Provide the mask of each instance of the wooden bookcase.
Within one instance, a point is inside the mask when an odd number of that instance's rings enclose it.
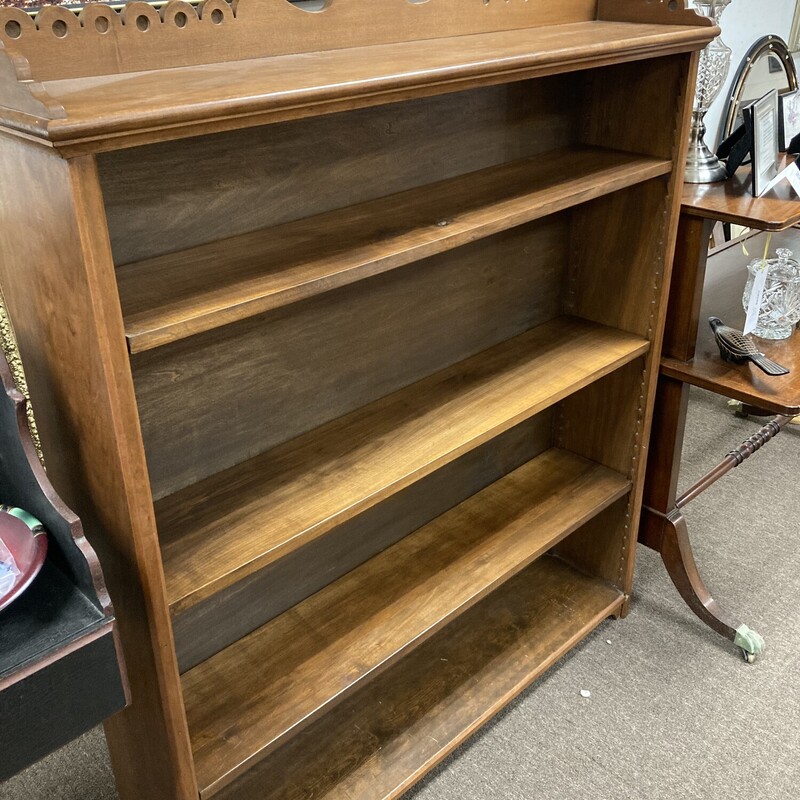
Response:
[[[207,1],[204,6],[131,4],[121,13],[93,4],[79,15],[51,6],[32,19],[18,10],[0,9],[0,163],[3,179],[0,279],[17,332],[53,484],[81,517],[105,568],[130,672],[132,705],[106,725],[121,797],[154,799],[396,797],[606,617],[626,613],[670,261],[674,241],[696,54],[718,30],[674,0],[336,0],[314,13],[280,0]]]

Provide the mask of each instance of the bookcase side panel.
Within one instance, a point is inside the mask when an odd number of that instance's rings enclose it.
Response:
[[[641,86],[643,102],[632,118],[622,119],[619,113],[607,116],[604,135],[624,135],[618,126],[636,126],[636,120],[650,115],[660,122],[655,130],[643,121],[643,138],[628,138],[628,148],[671,158],[674,167],[667,178],[653,180],[581,208],[573,217],[573,250],[568,306],[573,313],[646,336],[652,345],[636,376],[632,365],[604,382],[606,388],[586,391],[583,404],[563,403],[559,424],[562,445],[631,476],[633,486],[627,507],[608,511],[569,543],[568,558],[611,579],[627,594],[631,592],[635,549],[655,390],[660,361],[666,305],[674,251],[694,83],[697,69],[697,53],[655,60],[652,67],[642,69],[662,92],[658,102],[646,83]],[[600,426],[588,432],[581,429],[581,420],[601,418],[613,397],[624,400],[624,437],[615,425]],[[598,103],[605,97],[611,108],[621,107],[623,87],[610,80],[598,94]]]
[[[86,533],[101,560],[116,612],[130,678],[132,705],[107,723],[108,738],[123,800],[144,796],[166,800],[190,800],[196,792],[156,536],[152,505],[102,205],[94,162],[89,157],[66,162],[49,149],[0,133],[0,168],[7,177],[0,199],[0,282],[16,332],[50,478],[62,498],[82,519]]]

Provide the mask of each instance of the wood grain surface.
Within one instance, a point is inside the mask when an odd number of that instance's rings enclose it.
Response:
[[[47,122],[47,136],[66,155],[94,152],[301,117],[422,96],[694,50],[710,41],[716,29],[698,26],[594,21],[341,49],[268,58],[255,58],[189,67],[43,81],[47,96],[64,109],[64,117]],[[1,118],[9,129],[20,128],[17,119]]]
[[[671,88],[674,93],[672,102],[676,112],[673,134],[673,158],[674,168],[668,180],[663,213],[658,233],[661,250],[655,254],[658,260],[655,272],[652,321],[650,336],[652,346],[646,357],[642,383],[642,396],[641,411],[637,419],[634,436],[636,442],[633,457],[636,461],[634,482],[623,528],[623,589],[627,598],[622,610],[623,617],[629,612],[634,575],[634,557],[645,482],[648,447],[653,420],[656,390],[660,372],[660,356],[664,335],[680,212],[683,169],[688,151],[689,131],[700,58],[699,51],[675,59],[676,76]]]
[[[129,348],[134,353],[207,331],[395,268],[663,174],[671,169],[670,161],[634,156],[597,148],[565,149],[421,187],[374,201],[119,268],[118,279]]]
[[[585,145],[612,146],[616,149],[673,161],[676,145],[676,133],[675,106],[683,96],[686,64],[690,58],[685,54],[650,59],[645,65],[640,62],[618,64],[585,73],[585,109],[580,140]],[[647,109],[647,113],[637,114],[637,124],[631,124],[631,97],[635,97],[638,109]]]
[[[683,2],[670,0],[647,0],[643,2],[639,0],[598,0],[597,11],[597,17],[601,20],[612,20],[634,22],[660,22],[666,24],[680,24],[712,27],[715,23],[709,18],[701,15]]]
[[[406,538],[242,640],[184,675],[183,686],[201,796],[209,796],[360,685],[407,653],[627,491],[630,485],[622,476],[565,452],[551,449]]]
[[[82,519],[105,567],[130,668],[133,705],[106,725],[121,800],[196,800],[199,791],[238,797],[396,797],[606,616],[627,610],[646,447],[688,120],[698,53],[718,30],[670,0],[434,0],[338,1],[313,14],[280,0],[207,1],[197,12],[187,4],[130,3],[121,13],[97,3],[80,12],[0,10],[0,169],[8,178],[0,189],[0,279],[17,329],[53,483]],[[434,491],[440,470],[527,425],[535,449],[555,416],[554,440],[570,446],[521,466],[524,486],[510,474],[459,506],[395,543],[404,526],[438,510],[427,497],[402,522],[402,493]],[[291,581],[312,544],[321,551],[297,587],[281,586],[266,624],[220,651],[179,677],[170,617],[207,604],[252,603],[268,576]],[[575,145],[612,148],[650,166],[614,194],[591,195],[610,181],[566,163],[537,200],[510,163]],[[123,297],[146,297],[130,316],[155,310],[157,326],[185,325],[181,338],[129,355],[115,267],[180,252],[174,274],[150,264],[155,290],[123,284]],[[284,284],[261,286],[262,265],[223,279],[228,238],[282,239]],[[450,251],[425,219],[388,207],[375,213],[379,198],[412,190],[414,207],[473,218]],[[419,234],[425,258],[374,275],[368,272],[403,235],[402,254],[414,249]],[[477,205],[445,202],[444,194],[476,191],[466,173],[499,168]],[[322,231],[339,250],[326,263],[304,226],[332,213]],[[367,202],[373,242],[334,214]],[[482,466],[435,500],[446,504],[502,466]],[[353,550],[358,567],[335,550],[369,535],[369,523],[382,530],[369,544],[388,551]],[[184,252],[201,244],[214,249],[196,281]],[[574,211],[559,183],[583,177],[587,193]],[[522,224],[494,234],[507,200]],[[578,568],[541,553],[578,526],[558,547]],[[578,436],[581,390],[586,417],[600,429]],[[217,315],[220,326],[191,328],[195,320]],[[257,304],[294,291],[291,305]],[[382,515],[395,510],[397,527],[382,528]],[[537,201],[549,215],[525,222]],[[262,620],[248,610],[239,633]],[[500,461],[523,454],[517,439]],[[239,774],[272,747],[272,753],[248,774]],[[347,260],[359,247],[379,252]]]
[[[638,185],[580,207],[573,222],[574,237],[580,237],[580,246],[574,249],[570,280],[572,289],[568,308],[570,312],[597,322],[630,331],[644,337],[651,335],[659,306],[658,301],[664,266],[663,241],[660,235],[665,220],[668,179],[664,178]]]
[[[57,492],[82,521],[86,535],[100,559],[116,613],[130,680],[132,705],[109,720],[106,729],[123,800],[138,796],[136,773],[146,771],[150,796],[159,800],[192,800],[196,792],[155,526],[119,302],[95,164],[91,157],[65,162],[54,151],[3,133],[0,137],[0,167],[7,178],[0,188],[0,281],[19,344],[50,479]]]
[[[781,231],[800,223],[800,201],[788,183],[784,181],[762,196],[757,198],[752,195],[752,174],[750,168],[742,168],[730,179],[720,183],[708,184],[683,184],[682,213],[697,217],[735,224],[760,230]],[[778,166],[782,169],[788,165],[791,157],[782,156]]]
[[[400,0],[383,0],[379,8],[370,0],[350,0],[346,3],[326,4],[323,13],[312,13],[285,0],[240,0],[236,3],[208,0],[195,7],[185,2],[171,2],[156,10],[142,2],[130,3],[118,9],[88,5],[78,14],[63,8],[40,8],[34,21],[20,9],[0,8],[0,39],[8,51],[29,61],[35,80],[124,73],[227,62],[237,60],[492,32],[594,19],[596,0],[540,0],[533,4],[486,3],[481,0],[437,0],[431,5]],[[7,21],[17,21],[18,35],[4,29]],[[672,22],[667,14],[657,21],[651,13],[651,21]],[[60,37],[54,27],[63,24]]]
[[[564,403],[559,441],[574,445],[577,451],[631,476],[634,486],[627,509],[622,503],[592,522],[559,549],[560,554],[589,573],[602,576],[629,594],[632,589],[634,538],[641,500],[652,407],[676,231],[691,100],[697,63],[695,54],[653,60],[646,71],[627,64],[608,69],[617,78],[605,81],[594,75],[590,87],[596,103],[587,128],[590,143],[611,137],[642,153],[673,157],[675,166],[669,176],[639,185],[579,207],[573,221],[574,253],[568,309],[585,317],[635,332],[652,340],[653,346],[645,359],[618,372],[582,393],[583,406],[573,397]],[[655,109],[641,125],[631,126],[625,112],[630,89],[643,98],[643,107]],[[581,420],[594,418],[609,413],[609,425],[586,427]]]
[[[312,725],[217,795],[225,800],[306,800],[310,797],[343,800],[355,797],[397,798],[607,617],[620,609],[622,594],[601,581],[583,575],[546,555],[387,671],[338,706],[316,724]]]
[[[668,306],[668,320],[665,326],[662,355],[682,361],[689,361],[694,355],[699,324],[703,285],[710,240],[715,222],[711,220],[681,213],[675,250],[673,277],[670,283]]]
[[[156,510],[171,609],[175,614],[244,578],[456,458],[646,352],[650,344],[639,337],[571,318],[559,318],[447,369],[249,461],[157,502]]]
[[[582,74],[568,74],[459,92],[229,132],[155,144],[99,155],[98,163],[116,265],[126,264],[345,208],[577,143],[582,106]]]
[[[640,472],[638,427],[641,418],[642,392],[646,364],[644,357],[635,360],[564,400],[557,408],[555,444],[606,466],[634,481]],[[601,577],[625,592],[624,571],[629,555],[626,533],[628,527],[628,497],[600,514],[559,545],[556,551],[560,557],[588,574]]]
[[[173,629],[181,672],[190,669],[300,602],[388,547],[524,464],[552,446],[553,413],[546,411],[504,433],[339,526],[329,534],[313,541],[247,578],[173,617]]]
[[[242,462],[559,315],[568,238],[567,218],[556,215],[283,309],[134,356],[132,360],[141,423],[153,492],[157,499]]]

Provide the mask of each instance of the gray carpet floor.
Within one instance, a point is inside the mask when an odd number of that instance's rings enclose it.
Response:
[[[689,506],[688,514],[698,562],[717,599],[766,638],[767,652],[753,665],[746,665],[734,647],[711,633],[680,601],[654,553],[640,548],[637,560],[636,593],[631,614],[624,621],[608,621],[406,796],[415,800],[720,800],[737,797],[753,800],[791,800],[800,795],[800,427],[793,427]],[[102,731],[97,729],[0,787],[0,800],[116,800],[116,795]],[[686,487],[761,424],[734,418],[721,398],[697,391],[692,394],[681,484]]]

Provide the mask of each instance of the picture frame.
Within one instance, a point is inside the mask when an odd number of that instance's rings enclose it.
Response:
[[[752,192],[755,197],[761,196],[769,182],[778,174],[779,134],[779,110],[778,91],[773,89],[758,100],[750,104],[743,109],[746,121],[752,133]]]
[[[779,95],[779,146],[780,152],[789,152],[791,141],[800,135],[800,89],[796,91]]]

